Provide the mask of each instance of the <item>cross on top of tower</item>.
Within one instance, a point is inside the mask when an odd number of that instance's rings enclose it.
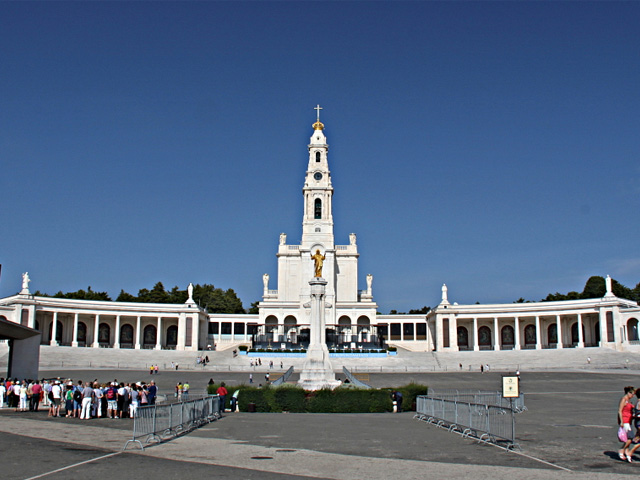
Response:
[[[318,104],[314,109],[317,111],[317,121],[313,125],[314,130],[322,130],[324,129],[324,125],[321,123],[319,118],[320,114],[320,110],[324,109]]]

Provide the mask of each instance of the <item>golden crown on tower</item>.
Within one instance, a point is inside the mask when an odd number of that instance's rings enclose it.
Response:
[[[324,124],[319,121],[318,121],[313,124],[314,131],[315,130],[323,130],[324,128]]]

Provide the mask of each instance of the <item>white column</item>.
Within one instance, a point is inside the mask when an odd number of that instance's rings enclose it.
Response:
[[[562,332],[561,325],[561,319],[560,315],[556,315],[557,335],[557,348],[559,349],[563,348]]]
[[[116,315],[116,323],[115,328],[114,341],[113,348],[120,348],[120,315]]]
[[[494,350],[496,351],[501,350],[499,339],[500,339],[499,332],[498,318],[494,316]]]
[[[514,344],[515,342],[514,348],[515,350],[519,350],[521,349],[520,338],[520,326],[519,317],[515,316],[515,331]]]
[[[135,335],[136,335],[135,345],[135,349],[140,349],[141,347],[141,341],[140,343],[141,337],[141,317],[137,315],[136,327],[136,331]]]
[[[77,334],[78,336],[78,325],[79,315],[80,314],[76,313],[74,314],[73,335],[71,345],[73,347],[78,347]]]
[[[578,348],[584,348],[583,327],[582,316],[579,312],[577,316],[578,320]]]
[[[442,318],[436,314],[436,345],[435,347],[436,351],[443,351],[443,325]],[[403,329],[401,326],[401,339],[404,340],[403,335]]]
[[[449,329],[450,333],[449,338],[450,336],[450,348],[455,351],[458,351],[457,334],[457,317],[453,315],[450,319]],[[415,333],[415,325],[414,327],[414,335]]]
[[[36,304],[32,305],[28,308],[28,314],[27,327],[35,329],[36,315]]]
[[[536,333],[536,349],[542,349],[541,338],[541,330],[540,320],[539,316],[536,315],[535,319]]]
[[[198,316],[197,314],[193,316],[192,325],[192,346],[195,351],[199,350],[199,337],[200,329],[199,314]],[[232,336],[233,334],[233,329],[232,331]]]
[[[50,345],[53,346],[58,346],[58,344],[56,340],[57,332],[57,319],[58,313],[56,310],[54,313],[53,311],[52,330],[52,337],[50,341]]]
[[[99,330],[99,323],[100,315],[96,313],[95,317],[94,332],[94,341],[92,347],[95,348],[99,348],[98,338]]]
[[[161,345],[162,323],[162,317],[158,317],[157,322],[157,340],[155,348],[157,350],[161,350],[162,346]]]
[[[473,337],[472,335],[473,342],[473,350],[475,351],[479,351],[479,347],[478,328],[478,321],[477,317],[473,317]]]
[[[177,339],[176,350],[185,350],[186,325],[186,318],[185,313],[180,313],[178,321],[178,328]]]

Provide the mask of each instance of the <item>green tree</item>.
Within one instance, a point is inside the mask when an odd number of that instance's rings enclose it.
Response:
[[[258,304],[261,302],[257,301],[252,303],[251,302],[251,306],[247,313],[252,314],[258,314],[259,312]]]
[[[145,303],[169,303],[169,293],[166,291],[162,282],[157,282],[151,291],[145,289],[141,289],[138,293],[138,301]]]
[[[430,311],[430,307],[426,306],[424,306],[420,309],[413,309],[409,310],[408,314],[426,314]]]
[[[606,290],[605,279],[601,276],[591,276],[587,281],[583,290],[582,294],[582,298],[599,298],[605,296]]]
[[[139,300],[135,296],[126,292],[122,289],[116,300],[118,302],[136,302]]]
[[[87,291],[81,289],[75,292],[64,293],[60,291],[53,296],[56,298],[63,298],[85,300],[111,301],[111,299],[107,292],[94,292],[89,285]]]

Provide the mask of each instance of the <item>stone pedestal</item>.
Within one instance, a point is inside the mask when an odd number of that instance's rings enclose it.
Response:
[[[311,306],[310,343],[300,376],[299,385],[306,390],[318,390],[324,388],[335,388],[342,383],[335,379],[335,375],[329,357],[329,352],[325,342],[324,331],[325,333],[325,309],[324,300],[327,281],[320,277],[316,277],[309,283],[311,287]]]

